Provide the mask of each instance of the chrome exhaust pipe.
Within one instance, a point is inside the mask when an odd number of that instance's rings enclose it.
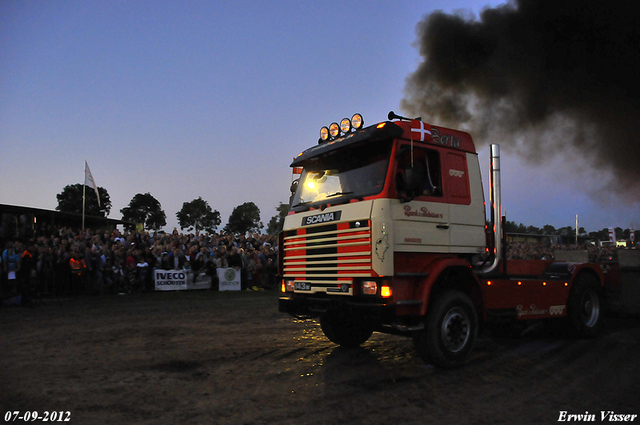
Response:
[[[496,144],[490,144],[491,163],[490,178],[490,195],[492,223],[492,231],[494,242],[494,259],[492,263],[482,270],[482,274],[487,274],[496,270],[502,261],[502,212],[501,191],[500,168],[500,147]]]

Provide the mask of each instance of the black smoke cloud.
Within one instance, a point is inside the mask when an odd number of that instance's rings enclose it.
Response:
[[[540,161],[551,155],[565,155],[567,167],[590,167],[590,174],[606,176],[612,190],[627,198],[640,199],[640,0],[603,1],[581,0],[516,0],[495,8],[484,9],[478,19],[460,14],[450,15],[438,11],[427,16],[417,25],[419,51],[424,60],[407,79],[402,109],[431,123],[469,130],[478,144],[492,143],[511,144],[526,158]]]

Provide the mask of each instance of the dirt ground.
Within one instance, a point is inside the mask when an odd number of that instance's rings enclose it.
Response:
[[[557,337],[543,327],[532,327],[519,339],[494,339],[483,333],[468,365],[450,372],[424,365],[416,355],[410,339],[376,333],[360,350],[343,350],[325,339],[317,321],[299,321],[277,311],[277,292],[230,292],[192,291],[42,301],[33,308],[0,308],[0,412],[3,420],[7,411],[69,412],[70,423],[79,424],[447,424],[552,424],[564,414],[594,414],[598,422],[602,412],[640,414],[640,315],[618,315],[607,319],[604,335],[592,340],[573,340]]]

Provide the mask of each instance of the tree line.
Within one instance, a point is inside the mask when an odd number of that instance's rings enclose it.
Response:
[[[105,217],[109,215],[112,205],[109,194],[105,188],[97,187],[100,198],[100,204],[94,190],[84,190],[83,184],[66,185],[62,192],[57,195],[58,205],[55,210],[68,213],[82,214],[83,208],[83,193],[84,197],[84,210],[86,215]],[[139,193],[134,196],[128,205],[120,210],[124,224],[125,230],[134,230],[137,224],[142,224],[146,230],[161,230],[166,224],[166,215],[157,199],[148,193]],[[220,212],[213,210],[206,200],[199,197],[189,202],[184,202],[181,209],[176,214],[181,229],[196,232],[205,231],[211,233],[216,232],[221,222]],[[235,234],[244,234],[248,232],[262,232],[265,227],[261,221],[259,208],[252,202],[246,202],[234,208],[223,231]],[[276,209],[278,213],[271,218],[266,227],[266,233],[270,235],[276,235],[282,228],[284,220],[288,212],[288,205],[280,203]]]
[[[506,220],[504,224],[504,231],[508,233],[515,233],[537,235],[559,236],[566,240],[570,241],[574,239],[576,235],[576,227],[568,226],[557,228],[551,225],[545,225],[541,227],[527,226],[521,223],[518,224],[513,221]],[[601,230],[588,232],[582,227],[578,227],[578,239],[581,240],[589,239],[602,241],[609,240],[609,229],[605,228]],[[629,228],[623,229],[619,227],[614,227],[616,240],[629,240],[631,231]]]
[[[131,223],[142,223],[147,230],[161,230],[166,224],[166,215],[157,199],[148,193],[137,194],[133,197],[128,206],[121,209],[122,220]],[[213,233],[221,223],[220,212],[213,210],[206,200],[199,197],[192,201],[183,203],[182,209],[175,214],[182,229]],[[265,227],[260,218],[260,209],[252,202],[247,202],[234,208],[223,231],[238,234],[249,232],[261,232]],[[575,238],[575,228],[570,226],[558,228],[548,224],[541,227],[530,226],[506,220],[504,228],[505,232],[538,235],[556,235],[567,239]],[[57,211],[82,214],[83,184],[67,185],[57,196],[58,202]],[[94,190],[86,190],[85,214],[94,216],[107,217],[111,209],[111,201],[106,189],[98,187],[100,198],[99,206]],[[266,234],[275,235],[282,229],[284,219],[288,212],[288,205],[280,202],[276,208],[277,214],[272,216],[266,228]],[[581,226],[578,230],[578,239],[609,240],[609,233],[607,228],[597,231],[588,232]],[[630,229],[615,227],[616,240],[628,240],[630,236]],[[125,224],[126,230],[133,230],[135,224]]]

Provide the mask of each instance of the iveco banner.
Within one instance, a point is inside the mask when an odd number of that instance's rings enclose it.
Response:
[[[155,270],[154,273],[155,282],[155,286],[156,290],[187,290],[187,282],[188,276],[186,271],[180,270]]]
[[[175,290],[185,290],[210,289],[211,287],[212,278],[204,273],[200,273],[195,277],[193,272],[186,270],[155,270],[154,273],[155,285],[155,289],[160,291]]]

